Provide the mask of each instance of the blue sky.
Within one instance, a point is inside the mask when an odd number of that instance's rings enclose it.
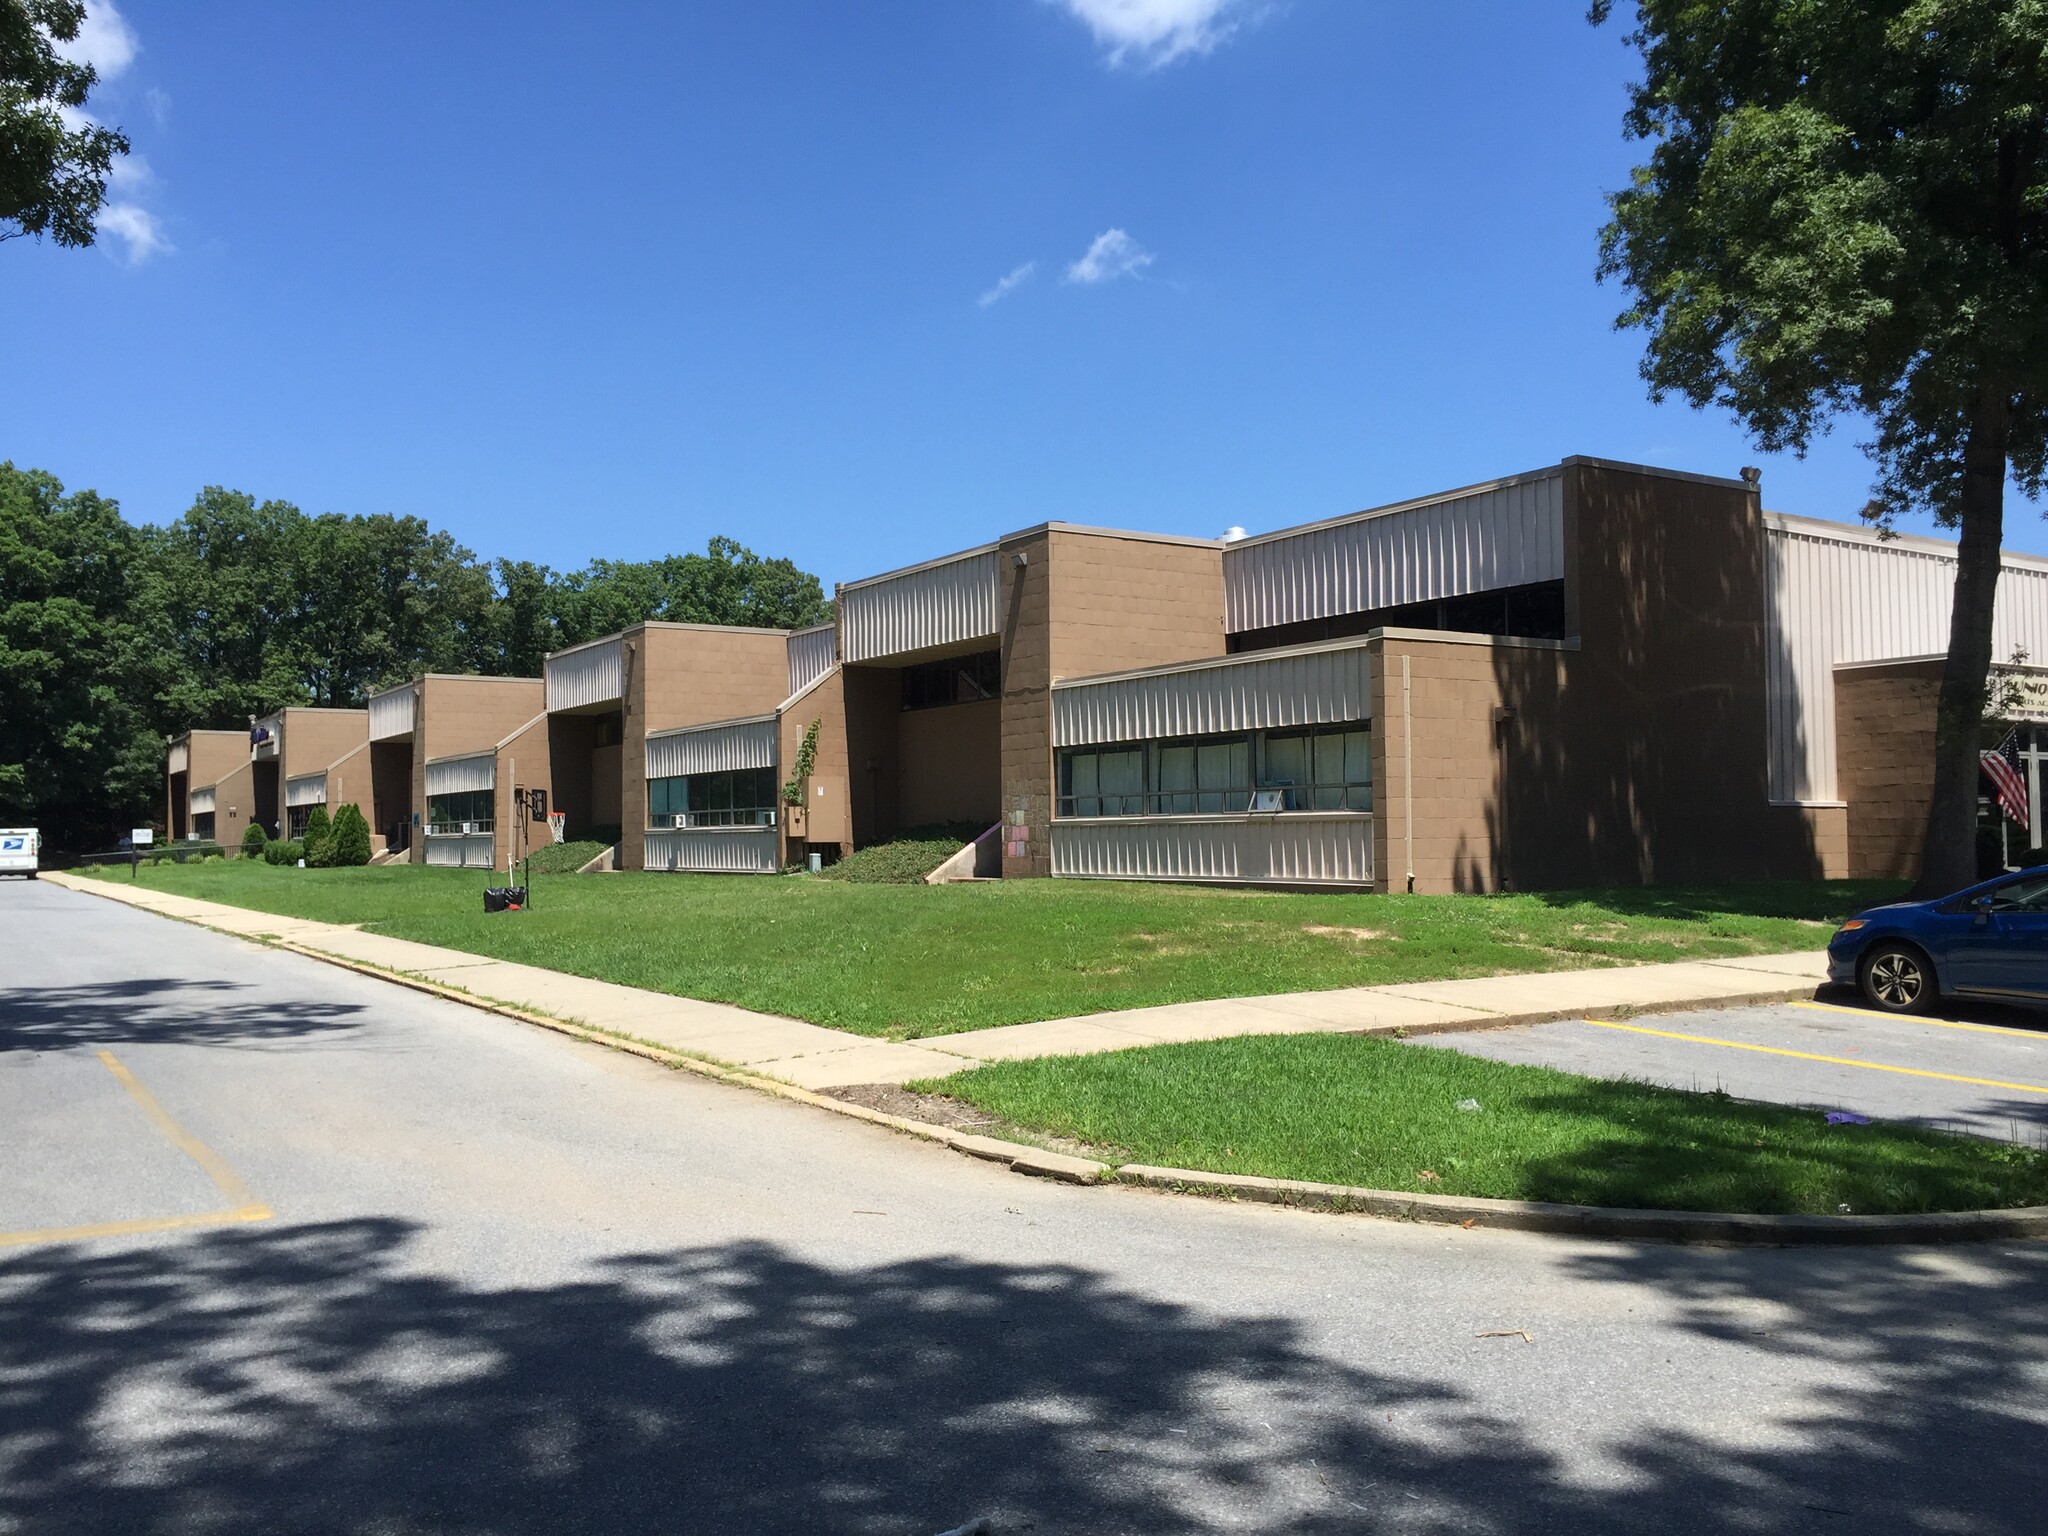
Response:
[[[1603,199],[1633,163],[1618,126],[1632,61],[1618,27],[1588,28],[1580,0],[1399,6],[1359,0],[756,0],[660,5],[121,3],[97,10],[90,45],[108,79],[92,108],[135,142],[96,250],[0,244],[0,311],[15,363],[0,373],[0,454],[118,498],[133,518],[166,520],[212,482],[324,511],[417,513],[481,551],[557,565],[696,549],[717,532],[845,580],[1050,519],[1198,534],[1280,527],[1589,453],[1722,474],[1759,462],[1771,508],[1852,519],[1871,479],[1852,421],[1801,460],[1758,456],[1725,417],[1646,400],[1635,339],[1610,328],[1622,296],[1592,278]],[[2014,505],[2008,544],[2048,552],[2048,526]]]

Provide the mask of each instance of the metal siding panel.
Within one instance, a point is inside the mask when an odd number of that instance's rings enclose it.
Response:
[[[1562,473],[1536,480],[1443,499],[1278,538],[1227,547],[1224,552],[1226,629],[1235,633],[1490,589],[1561,579],[1564,573]]]
[[[1956,558],[1935,551],[1831,537],[1821,529],[1770,526],[1766,541],[1770,794],[1779,801],[1838,798],[1833,669],[1840,664],[1943,654],[1947,650]],[[1994,628],[1994,658],[2003,662],[2022,649],[2036,661],[2048,654],[2048,571],[2007,565],[2001,574]]]
[[[844,661],[857,662],[998,635],[997,552],[991,550],[839,591],[840,622]]]
[[[771,719],[741,724],[710,727],[647,738],[646,745],[646,777],[651,780],[700,773],[775,766],[778,723]]]
[[[829,671],[837,660],[837,630],[832,625],[819,628],[791,633],[788,642],[788,696],[794,696]]]
[[[424,837],[424,861],[428,866],[488,868],[495,867],[494,835],[489,833],[469,834],[429,834]]]
[[[623,700],[622,638],[614,638],[546,659],[544,668],[547,711],[552,712]]]
[[[216,809],[216,789],[211,787],[192,791],[189,797],[189,813],[196,815],[213,813]]]
[[[382,740],[409,734],[414,728],[417,685],[409,685],[373,696],[368,700],[369,734],[371,740]]]
[[[425,764],[425,793],[430,796],[491,790],[495,788],[495,752],[429,763]]]
[[[189,745],[183,741],[170,747],[167,758],[167,774],[175,774],[189,771]]]
[[[326,773],[314,774],[285,780],[285,804],[288,808],[324,804],[326,799]]]
[[[777,874],[780,836],[779,829],[718,828],[665,831],[651,830],[646,833],[644,863],[648,871],[748,874]]]
[[[1371,713],[1370,662],[1363,641],[1354,647],[1279,657],[1251,656],[1242,661],[1095,683],[1056,684],[1054,690],[1054,744],[1063,747],[1305,725],[1369,720]]]
[[[1369,885],[1373,880],[1372,815],[1352,813],[1326,816],[1290,816],[1231,819],[1161,817],[1125,820],[1059,820],[1051,825],[1052,872],[1056,877],[1146,880]]]

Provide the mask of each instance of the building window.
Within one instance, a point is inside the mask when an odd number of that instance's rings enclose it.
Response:
[[[662,827],[774,826],[778,794],[773,769],[765,767],[704,773],[648,781],[650,826]]]
[[[191,834],[195,839],[205,842],[213,841],[215,836],[215,813],[194,813],[191,819]]]
[[[901,669],[903,710],[914,710],[994,699],[1000,695],[1000,651],[992,650],[965,656],[908,666]]]
[[[303,839],[306,833],[312,808],[311,804],[287,807],[286,815],[287,825],[286,838],[292,840]]]
[[[1152,815],[1233,814],[1251,810],[1257,791],[1274,792],[1262,798],[1261,809],[1297,811],[1370,811],[1373,807],[1370,726],[1355,724],[1066,749],[1058,754],[1058,815],[1065,817]]]
[[[621,713],[614,711],[594,718],[591,744],[594,749],[621,745],[623,741],[623,718]]]
[[[434,834],[459,833],[465,831],[484,832],[494,830],[494,790],[483,789],[432,795],[427,798],[427,831]]]

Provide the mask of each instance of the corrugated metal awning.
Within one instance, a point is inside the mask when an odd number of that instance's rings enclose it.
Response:
[[[1223,553],[1227,631],[1236,633],[1483,591],[1562,579],[1564,573],[1563,472],[1554,470],[1235,543]]]
[[[554,712],[618,701],[623,699],[623,637],[616,636],[548,657],[544,665],[546,710]]]
[[[837,657],[837,634],[835,625],[825,625],[791,633],[787,643],[788,667],[788,696],[795,696],[813,683],[835,664]]]
[[[192,791],[189,797],[189,811],[195,815],[214,813],[216,806],[216,789],[212,787]]]
[[[1368,639],[1360,638],[1096,678],[1055,682],[1052,696],[1056,747],[1160,739],[1270,728],[1369,720],[1372,714]]]
[[[166,772],[169,774],[183,773],[189,771],[189,744],[185,741],[181,740],[171,746],[168,751]]]
[[[425,765],[425,793],[429,796],[491,790],[495,788],[495,753],[484,753],[430,762]]]
[[[772,715],[745,720],[719,723],[651,736],[646,740],[646,777],[651,780],[727,770],[773,767],[776,759],[778,721]]]
[[[301,807],[325,803],[327,791],[326,773],[322,773],[287,779],[285,785],[285,803],[287,807]]]
[[[919,651],[982,638],[994,639],[998,632],[998,551],[991,547],[839,588],[838,597],[844,661],[854,662]]]
[[[369,736],[372,741],[393,739],[411,734],[415,724],[415,708],[418,691],[417,684],[408,683],[372,696],[368,702]]]

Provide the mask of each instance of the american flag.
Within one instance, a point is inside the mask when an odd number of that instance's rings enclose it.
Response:
[[[1980,768],[1994,787],[2000,807],[2009,818],[2023,829],[2030,825],[2028,789],[2021,765],[2016,727],[2004,739],[1995,750],[1984,752],[1980,755]]]

